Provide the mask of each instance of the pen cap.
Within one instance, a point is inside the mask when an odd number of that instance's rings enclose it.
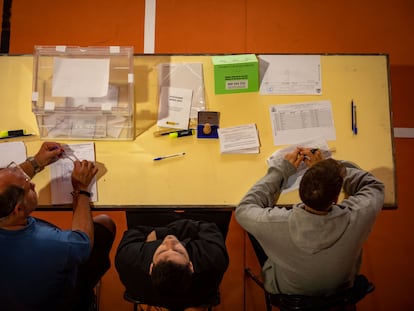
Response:
[[[8,136],[8,131],[0,131],[0,138],[4,138]]]

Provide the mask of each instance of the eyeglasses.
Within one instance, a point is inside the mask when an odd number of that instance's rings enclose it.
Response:
[[[9,163],[6,168],[10,168],[18,170],[25,178],[26,183],[31,181],[30,175],[29,177],[26,172],[17,164],[13,161]]]

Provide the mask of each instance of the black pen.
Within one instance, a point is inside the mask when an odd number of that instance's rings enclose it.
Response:
[[[331,147],[327,150],[322,150],[318,148],[314,148],[310,149],[310,151],[313,155],[314,154],[319,150],[322,152],[328,151],[332,153],[332,152],[336,152],[336,147]]]

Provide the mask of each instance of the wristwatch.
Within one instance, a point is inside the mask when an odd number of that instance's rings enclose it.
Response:
[[[71,192],[71,195],[74,197],[81,195],[84,195],[90,198],[91,197],[91,193],[87,191],[81,190],[75,190]]]
[[[40,172],[43,168],[44,167],[41,167],[33,156],[29,157],[25,160],[31,164],[34,170],[34,173],[36,173]]]

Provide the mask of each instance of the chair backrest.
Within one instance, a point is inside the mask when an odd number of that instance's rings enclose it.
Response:
[[[266,292],[264,288],[263,283],[248,267],[245,270],[247,276],[249,277],[265,291],[266,304],[267,310],[271,310],[271,306],[276,306],[282,311],[324,311],[333,310],[337,311],[346,310],[355,310],[355,304],[364,298],[367,294],[372,292],[376,287],[363,275],[358,275],[355,280],[353,287],[348,288],[332,295],[318,296],[291,295],[285,294],[271,294]]]
[[[309,296],[295,295],[273,294],[270,295],[270,300],[272,305],[277,306],[284,311],[317,311],[334,309],[351,307],[361,300],[369,293],[375,289],[374,285],[363,275],[358,275],[356,279],[353,287],[346,289],[334,294],[325,296]]]
[[[209,311],[213,308],[212,307],[216,306],[220,304],[220,294],[218,290],[217,293],[214,295],[210,297],[206,297],[205,301],[199,305],[195,306],[189,306],[181,308],[170,308],[171,311],[183,311],[187,308],[201,308],[205,309],[206,307]],[[126,291],[124,293],[124,299],[134,304],[134,311],[138,311],[138,306],[142,304],[147,305],[149,305],[143,301],[142,301],[133,297]],[[164,307],[162,306],[156,306],[152,305],[155,307]]]

